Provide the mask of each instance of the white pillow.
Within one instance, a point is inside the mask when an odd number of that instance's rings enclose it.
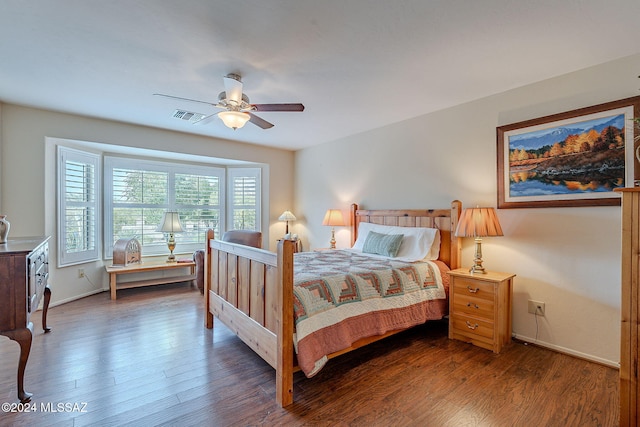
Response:
[[[432,260],[438,259],[440,247],[440,234],[438,229],[419,227],[412,227],[390,226],[361,222],[358,228],[358,237],[352,248],[356,250],[362,251],[367,236],[370,231],[386,234],[403,234],[404,236],[396,258],[411,262],[427,259]]]

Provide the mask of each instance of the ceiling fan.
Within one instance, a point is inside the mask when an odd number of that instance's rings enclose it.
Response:
[[[211,122],[216,116],[220,118],[226,126],[235,130],[242,127],[248,122],[250,122],[263,129],[269,129],[275,125],[254,114],[253,111],[266,112],[293,112],[304,111],[304,105],[300,103],[262,104],[251,104],[248,97],[243,92],[243,85],[240,75],[231,73],[223,78],[224,82],[225,90],[218,95],[218,100],[216,103],[157,93],[153,95],[186,101],[202,103],[223,109],[224,110],[210,115],[205,116],[199,120],[192,122],[195,124],[205,124]]]

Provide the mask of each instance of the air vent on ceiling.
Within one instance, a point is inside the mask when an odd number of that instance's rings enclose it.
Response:
[[[191,112],[190,112],[183,110],[175,110],[172,116],[172,117],[183,120],[193,123],[203,119],[207,115],[199,113]]]

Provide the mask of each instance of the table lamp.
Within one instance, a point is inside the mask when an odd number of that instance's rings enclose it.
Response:
[[[289,230],[288,225],[289,227],[289,221],[295,221],[296,219],[295,215],[291,212],[291,211],[287,210],[282,213],[278,219],[281,221],[285,221],[286,225],[285,231],[285,235],[289,235]]]
[[[344,226],[345,224],[341,209],[329,209],[326,213],[322,223],[322,225],[328,226],[332,226],[332,231],[330,243],[330,249],[336,249],[336,244],[334,226]]]
[[[475,249],[474,264],[469,271],[472,273],[486,273],[482,263],[482,254],[481,245],[482,237],[503,236],[503,234],[496,212],[494,208],[483,208],[477,207],[475,208],[463,209],[455,232],[456,237],[475,237]]]
[[[176,258],[173,252],[176,246],[176,242],[174,237],[174,233],[178,233],[185,232],[181,225],[178,212],[174,211],[168,211],[164,213],[163,219],[156,230],[157,231],[165,233],[169,233],[169,238],[167,242],[168,247],[170,251],[170,254],[166,262],[176,262]]]

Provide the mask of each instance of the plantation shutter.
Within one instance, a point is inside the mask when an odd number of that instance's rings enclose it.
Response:
[[[214,236],[220,236],[220,219],[223,193],[221,190],[222,176],[205,174],[177,173],[175,177],[175,207],[178,211],[185,232],[181,234],[181,240],[185,243],[200,243],[206,241],[206,232],[209,228],[214,230]]]
[[[261,179],[261,169],[257,168],[228,168],[229,196],[229,218],[230,220],[229,229],[240,230],[249,230],[260,231]]]
[[[168,189],[169,176],[167,172],[154,170],[145,167],[142,163],[139,167],[113,167],[110,176],[112,185],[111,190],[111,220],[112,232],[110,238],[113,243],[122,238],[136,238],[141,244],[148,249],[153,246],[164,249],[165,244],[163,234],[155,231],[167,207],[169,198]]]
[[[57,176],[58,196],[58,267],[90,261],[97,260],[99,256],[99,216],[100,156],[91,153],[79,151],[64,147],[58,147],[58,172]]]

